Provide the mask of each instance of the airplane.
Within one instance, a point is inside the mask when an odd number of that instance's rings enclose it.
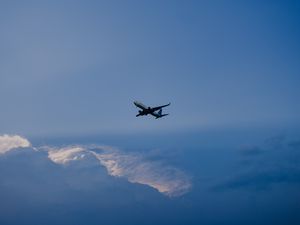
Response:
[[[137,116],[135,117],[142,116],[150,114],[156,118],[157,119],[168,115],[170,114],[162,114],[162,108],[165,107],[169,106],[172,103],[169,103],[165,105],[160,106],[151,108],[152,107],[148,107],[141,103],[137,101],[134,101],[134,105],[143,110],[139,110],[139,114],[135,115]],[[156,112],[157,111],[159,112]]]

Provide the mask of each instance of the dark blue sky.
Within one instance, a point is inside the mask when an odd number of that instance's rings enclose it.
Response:
[[[0,225],[49,224],[132,224],[199,224],[206,225],[229,224],[265,224],[300,225],[300,103],[300,3],[296,1],[64,1],[0,1],[0,103]],[[137,110],[133,103],[135,99],[151,106],[172,102],[165,112],[171,115],[158,120],[148,117],[135,117]]]

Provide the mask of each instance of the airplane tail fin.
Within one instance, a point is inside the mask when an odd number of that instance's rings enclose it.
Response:
[[[162,114],[162,110],[161,108],[158,112],[158,115],[161,116]]]
[[[162,110],[161,108],[158,112],[158,117],[157,115],[156,119],[169,115],[170,114],[162,114]]]

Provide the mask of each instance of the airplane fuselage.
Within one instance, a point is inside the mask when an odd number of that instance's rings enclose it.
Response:
[[[142,115],[147,115],[154,112],[155,110],[153,108],[145,106],[145,105],[139,102],[135,101],[134,104],[138,107],[142,109],[143,110],[139,110],[139,114]]]

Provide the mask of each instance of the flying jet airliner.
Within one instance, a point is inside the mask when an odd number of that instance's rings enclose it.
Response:
[[[137,101],[134,101],[134,105],[141,109],[140,111],[139,109],[139,114],[135,115],[137,116],[135,117],[142,116],[150,114],[156,118],[157,119],[168,115],[170,114],[162,114],[162,108],[170,105],[170,103],[165,105],[154,107],[148,107],[141,103]],[[157,111],[159,112],[156,112]]]

